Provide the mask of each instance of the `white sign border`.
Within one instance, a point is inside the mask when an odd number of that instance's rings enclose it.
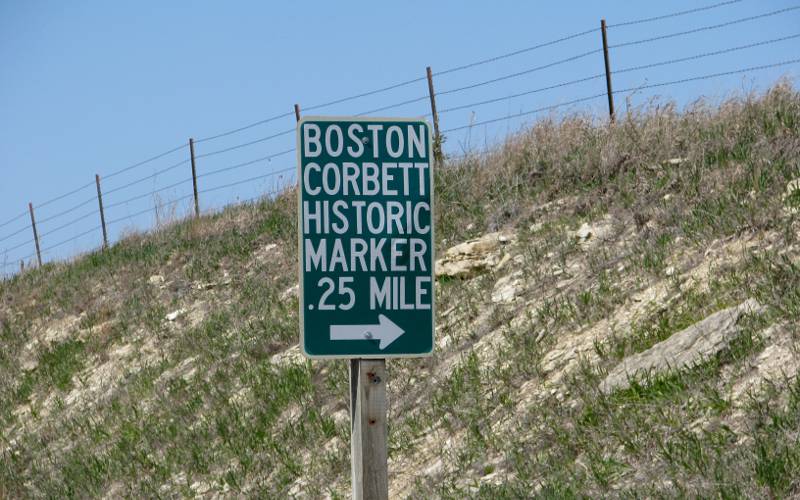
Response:
[[[374,117],[352,116],[328,116],[310,115],[301,117],[296,126],[297,179],[298,263],[298,271],[299,293],[298,297],[300,338],[300,350],[307,359],[376,359],[399,358],[422,358],[432,356],[436,343],[436,289],[435,264],[436,260],[435,219],[435,204],[433,144],[432,129],[430,124],[425,118]],[[302,167],[301,132],[302,126],[306,121],[327,122],[352,121],[357,122],[388,122],[424,123],[427,129],[428,147],[430,199],[431,213],[431,230],[430,234],[431,242],[431,311],[432,317],[431,350],[423,353],[407,354],[394,354],[390,353],[382,354],[350,355],[346,354],[322,355],[307,353],[305,342],[305,311],[303,273],[303,244],[302,211],[303,192],[302,181]]]

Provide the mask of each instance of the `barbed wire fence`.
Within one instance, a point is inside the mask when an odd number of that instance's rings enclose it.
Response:
[[[615,120],[614,97],[640,91],[794,65],[800,62],[800,58],[767,62],[759,65],[694,75],[614,90],[612,86],[612,76],[718,57],[787,42],[800,38],[800,32],[762,38],[722,49],[704,51],[612,70],[611,63],[621,49],[744,25],[800,10],[800,4],[718,23],[609,44],[607,32],[631,26],[653,23],[733,6],[746,0],[730,0],[663,15],[608,24],[603,20],[599,27],[568,34],[556,39],[438,71],[427,68],[427,75],[304,107],[302,111],[307,113],[390,93],[424,83],[429,92],[374,107],[355,115],[366,116],[430,102],[430,111],[413,115],[433,119],[436,146],[441,146],[444,135],[477,127],[531,116],[601,99],[608,99],[610,121]],[[271,181],[274,186],[239,202],[247,203],[277,195],[293,185],[296,168],[289,159],[277,168],[271,168],[274,160],[289,158],[296,148],[282,149],[242,161],[228,162],[216,168],[208,168],[210,159],[221,158],[294,134],[295,126],[228,146],[197,152],[215,141],[300,116],[301,106],[295,105],[294,110],[274,115],[234,129],[188,141],[145,159],[102,175],[60,195],[36,204],[30,203],[28,209],[0,222],[0,245],[4,245],[0,258],[0,276],[6,278],[36,263],[41,267],[47,257],[57,261],[56,250],[91,235],[98,237],[95,249],[109,246],[108,230],[148,214],[157,216],[166,209],[188,202],[193,209],[186,216],[198,216],[205,195],[240,186]],[[513,58],[570,41],[581,41],[599,33],[602,44],[597,48],[583,51],[527,68],[435,92],[434,83],[437,78]],[[592,58],[601,58],[605,70],[561,82],[437,109],[437,102],[468,91],[563,67]],[[439,130],[439,118],[445,115],[586,83],[603,80],[603,87],[590,94],[532,109],[452,126]],[[122,182],[124,178],[181,153],[184,158]],[[268,170],[240,179],[231,177],[247,168],[267,166]],[[446,156],[450,161],[491,152],[491,147],[478,152],[470,151]],[[143,200],[154,200],[153,206],[131,212],[127,207]],[[171,176],[178,179],[159,186],[158,182]],[[152,189],[142,192],[141,186],[152,182]],[[86,221],[98,222],[84,230]],[[79,233],[64,236],[70,228]],[[182,190],[178,195],[169,197],[176,190]]]

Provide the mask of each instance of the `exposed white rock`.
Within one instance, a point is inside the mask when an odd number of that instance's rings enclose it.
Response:
[[[571,334],[559,336],[555,346],[544,354],[540,366],[543,372],[547,374],[549,383],[559,383],[579,366],[581,359],[593,363],[599,361],[599,357],[596,351],[596,345],[601,344],[606,341],[613,332],[619,335],[624,335],[637,321],[656,310],[665,308],[679,296],[666,281],[661,281],[642,291],[635,294],[625,303],[618,307],[610,317],[605,318],[585,329]]]
[[[306,359],[300,351],[299,345],[296,344],[291,347],[272,356],[271,363],[281,366],[286,366],[294,364],[303,364]]]
[[[22,354],[20,357],[19,364],[20,368],[24,371],[32,371],[38,367],[38,358],[35,351],[31,349],[23,349]]]
[[[153,275],[149,277],[149,283],[153,285],[159,285],[164,284],[165,280],[164,276],[160,275]]]
[[[183,311],[186,313],[185,321],[190,328],[198,325],[204,320],[210,309],[210,307],[204,300],[198,300],[191,304],[188,309]]]
[[[23,347],[20,352],[19,361],[20,368],[24,371],[32,371],[38,367],[38,360],[40,351],[47,349],[54,344],[64,342],[74,337],[75,332],[85,315],[84,313],[79,315],[69,315],[57,320],[51,322],[50,324],[39,336],[31,338]]]
[[[575,236],[581,241],[585,241],[591,238],[593,234],[591,226],[587,223],[583,223],[580,227],[575,233]]]
[[[787,214],[796,214],[800,213],[800,178],[791,180],[787,185],[783,197],[783,201],[785,206],[784,209]]]
[[[504,329],[500,328],[484,335],[475,344],[472,349],[472,352],[476,354],[481,360],[487,360],[494,359],[497,353],[502,352],[508,345],[508,341],[504,333]]]
[[[749,363],[749,372],[731,387],[731,399],[735,405],[745,404],[747,400],[746,394],[757,392],[766,384],[781,386],[795,378],[800,370],[800,353],[790,333],[786,330],[785,325],[774,325],[762,332],[761,337],[770,344]]]
[[[707,291],[709,283],[721,267],[735,265],[747,257],[764,248],[771,236],[760,235],[744,238],[714,240],[703,253],[703,260],[695,267],[681,274],[679,280],[683,283],[681,289],[693,288],[698,292]]]
[[[166,377],[168,379],[180,377],[182,380],[187,381],[191,380],[197,372],[197,367],[195,363],[197,357],[193,356],[185,359],[174,368],[166,371],[162,373],[162,377]]]
[[[284,290],[280,296],[281,301],[286,301],[292,298],[299,296],[299,286],[300,285],[296,284]]]
[[[443,350],[448,349],[453,342],[453,338],[449,335],[444,335],[440,334],[440,329],[441,328],[437,327],[435,335],[435,339],[436,349],[440,351]]]
[[[605,392],[629,387],[631,379],[691,366],[723,350],[739,331],[737,325],[740,318],[746,314],[757,314],[765,308],[752,298],[739,305],[719,311],[644,351],[626,358],[610,372],[599,388]]]
[[[213,288],[230,285],[233,281],[228,271],[222,271],[222,278],[218,281],[196,281],[192,283],[192,287],[196,290],[210,290]]]
[[[197,481],[192,483],[190,487],[194,493],[201,496],[209,493],[212,487],[209,483],[201,481]]]
[[[570,233],[584,249],[589,249],[609,239],[613,229],[610,216],[607,216],[602,219],[593,223],[584,222],[578,229]]]
[[[307,498],[303,493],[307,487],[308,481],[301,477],[296,479],[292,486],[289,490],[288,495],[289,498]]]
[[[47,346],[67,340],[78,326],[81,320],[85,317],[85,312],[77,316],[71,315],[54,322],[47,328],[41,338],[44,344]]]
[[[186,472],[180,472],[172,475],[168,481],[159,488],[160,493],[169,493],[175,485],[180,485],[186,484]]]
[[[263,263],[269,260],[270,256],[274,253],[278,246],[277,244],[273,243],[269,243],[254,252],[253,257],[257,262]]]
[[[523,275],[522,271],[517,271],[509,275],[501,278],[496,282],[491,297],[492,302],[499,303],[511,303],[518,296],[524,287]]]
[[[193,288],[200,291],[209,290],[217,286],[217,283],[211,282],[194,282],[193,284]]]
[[[436,272],[436,277],[469,278],[508,261],[502,248],[514,242],[516,238],[515,234],[495,232],[478,238],[466,241],[447,250],[442,258],[437,261],[435,266]]]
[[[444,465],[441,458],[437,458],[432,461],[424,468],[423,472],[424,476],[429,477],[435,476],[441,474],[444,468]]]
[[[336,426],[342,426],[349,425],[350,421],[350,415],[348,411],[343,409],[332,414],[331,416]]]
[[[247,386],[240,389],[233,394],[228,399],[229,404],[236,405],[243,407],[249,405],[253,399],[253,392],[251,388]]]
[[[185,314],[186,310],[184,308],[180,308],[180,309],[174,311],[167,314],[165,317],[166,320],[172,322],[176,320],[179,317]]]
[[[80,405],[94,402],[109,397],[119,383],[126,375],[138,372],[144,364],[143,360],[138,357],[139,352],[133,344],[112,345],[106,354],[107,359],[104,363],[87,368],[74,378],[73,388],[64,398],[65,405],[70,408],[77,409]]]
[[[324,445],[323,449],[327,454],[332,455],[336,455],[339,450],[343,450],[345,446],[343,441],[337,436],[336,436],[331,439]]]

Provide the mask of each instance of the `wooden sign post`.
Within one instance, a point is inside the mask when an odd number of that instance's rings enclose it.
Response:
[[[353,500],[377,499],[388,499],[388,455],[387,451],[388,429],[386,383],[386,364],[384,359],[369,360],[361,359],[350,359],[351,417],[351,449]]]
[[[386,359],[396,357],[418,357],[431,355],[434,344],[433,142],[429,125],[420,119],[344,117],[300,117],[296,106],[298,120],[297,135],[298,169],[298,226],[300,347],[310,359],[350,359],[352,481],[353,499],[388,499],[388,483]]]

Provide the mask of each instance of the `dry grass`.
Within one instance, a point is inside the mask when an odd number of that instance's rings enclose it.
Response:
[[[743,408],[729,396],[730,385],[749,372],[749,364],[772,341],[760,337],[766,325],[782,321],[795,340],[800,313],[799,224],[786,184],[800,176],[800,95],[785,81],[762,95],[739,96],[716,106],[699,102],[680,113],[674,105],[654,102],[630,113],[612,127],[581,114],[542,120],[485,156],[449,162],[437,174],[437,236],[440,249],[498,228],[518,234],[513,269],[496,269],[467,282],[439,282],[439,338],[447,342],[431,359],[390,362],[392,491],[418,498],[506,497],[653,496],[777,497],[800,494],[799,389],[796,382],[776,383]],[[291,190],[276,198],[234,207],[196,219],[174,220],[152,233],[131,235],[107,250],[27,272],[0,285],[0,493],[12,497],[126,497],[193,496],[204,492],[263,497],[345,495],[349,485],[346,363],[301,361],[292,355],[297,338],[296,301],[290,291],[296,280],[295,197]],[[625,356],[647,348],[707,314],[752,296],[768,306],[768,315],[750,320],[737,340],[718,357],[605,396],[596,389],[605,372]],[[566,338],[599,327],[605,337],[555,385],[542,360]],[[662,286],[670,307],[647,309],[613,336],[599,326],[635,306],[634,295]],[[741,241],[756,241],[742,258],[730,258],[694,286],[682,278],[728,246]],[[491,302],[492,286],[511,271],[521,271],[527,285],[509,305]],[[606,219],[611,227],[604,241],[586,247],[575,239],[575,228]],[[174,322],[165,320],[166,312],[185,310]],[[664,275],[669,265],[679,270],[672,278]],[[686,423],[708,424],[700,433]]]

